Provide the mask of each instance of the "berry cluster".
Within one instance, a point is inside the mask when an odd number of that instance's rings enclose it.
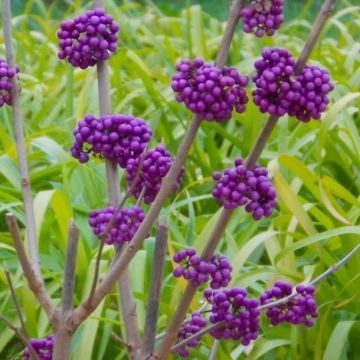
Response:
[[[176,94],[176,100],[179,102],[184,102],[187,108],[197,115],[199,119],[221,122],[231,118],[234,108],[236,112],[241,113],[245,111],[245,104],[249,101],[245,89],[248,83],[248,77],[240,75],[235,68],[225,67],[221,69],[204,62],[204,60],[198,58],[194,60],[185,59],[180,61],[176,66],[177,72],[172,79],[172,88]]]
[[[6,104],[11,106],[12,102],[12,98],[11,94],[12,90],[12,83],[11,79],[14,77],[16,72],[19,72],[19,69],[14,70],[9,67],[6,61],[0,58],[0,107],[1,107]]]
[[[244,166],[243,160],[239,158],[234,161],[235,167],[225,170],[223,174],[216,172],[213,175],[213,179],[217,182],[212,194],[226,209],[233,209],[240,206],[245,206],[245,211],[252,213],[253,219],[258,220],[265,216],[270,216],[273,210],[277,205],[276,192],[266,169],[256,165],[251,171]]]
[[[286,321],[292,324],[305,324],[308,328],[314,324],[313,319],[318,317],[317,305],[314,297],[315,293],[315,288],[310,285],[298,285],[296,288],[296,295],[283,304],[272,307],[267,310],[266,315],[271,319],[271,324],[275,326]],[[262,305],[271,303],[272,302],[286,297],[292,294],[293,288],[290,283],[281,281],[276,281],[273,288],[266,290],[264,294],[259,298]]]
[[[72,20],[66,20],[61,23],[61,27],[57,34],[60,41],[60,50],[57,56],[61,59],[66,59],[75,67],[79,67],[83,69],[93,66],[99,61],[108,59],[110,54],[116,51],[117,46],[119,26],[102,8],[90,10]]]
[[[256,87],[253,91],[253,100],[256,105],[259,106],[261,112],[277,116],[281,116],[285,115],[289,107],[289,102],[288,98],[291,97],[292,91],[290,91],[291,78],[294,74],[294,70],[296,61],[288,50],[279,48],[272,48],[274,49],[265,48],[262,53],[262,59],[256,61],[255,63],[256,73],[253,78]]]
[[[329,102],[327,95],[333,90],[334,86],[327,71],[316,66],[312,65],[306,65],[299,75],[295,76],[295,66],[296,62],[290,52],[285,49],[275,48],[271,49],[264,49],[262,55],[262,59],[255,62],[256,73],[253,78],[256,87],[253,91],[253,99],[255,104],[259,107],[261,112],[268,113],[275,116],[282,116],[286,114],[294,116],[300,121],[307,122],[312,118],[319,119]]]
[[[109,232],[105,241],[108,245],[117,244],[121,244],[125,242],[131,241],[131,240],[142,222],[145,216],[143,209],[135,205],[134,207],[121,209],[115,216],[114,223]],[[113,206],[100,210],[91,211],[89,214],[89,225],[92,227],[94,235],[98,236],[104,232],[109,222],[113,217],[116,210]]]
[[[211,315],[209,319],[211,323],[215,324],[220,322],[224,322],[224,325],[211,331],[211,335],[218,339],[231,339],[239,341],[246,346],[253,340],[257,339],[259,331],[259,318],[260,312],[258,308],[259,303],[257,299],[250,299],[246,290],[239,288],[234,288],[221,291],[213,291],[208,289],[204,291],[204,296],[211,305]]]
[[[177,342],[179,342],[186,339],[190,336],[199,332],[202,328],[206,326],[207,322],[201,315],[198,311],[191,314],[191,318],[182,325],[178,332],[177,338]],[[189,350],[185,347],[189,347],[193,348],[197,346],[200,340],[200,337],[190,341],[187,345],[177,351],[181,357],[187,357],[190,355]]]
[[[175,277],[179,277],[183,276],[186,280],[191,280],[193,285],[197,287],[211,279],[210,285],[213,289],[217,289],[221,287],[226,287],[232,279],[231,273],[232,267],[228,260],[225,256],[215,255],[212,257],[210,261],[205,261],[196,255],[196,251],[192,247],[184,250],[181,250],[174,255],[173,259],[175,263],[181,263],[181,266],[174,269],[173,273]]]
[[[283,8],[284,0],[252,0],[249,6],[242,9],[240,14],[244,21],[243,30],[247,33],[253,32],[258,37],[262,37],[265,35],[271,36],[274,35],[275,31],[279,29],[282,24],[284,20],[283,13]]]
[[[300,75],[296,77],[296,81],[291,84],[290,90],[287,94],[287,99],[291,102],[287,113],[291,116],[295,116],[299,121],[308,122],[312,119],[320,119],[322,111],[324,112],[330,99],[326,96],[334,89],[334,86],[327,70],[318,67],[313,65],[306,65]]]
[[[110,115],[97,119],[93,115],[88,115],[78,123],[78,127],[74,131],[74,135],[75,141],[71,149],[72,155],[82,163],[88,162],[90,153],[117,163],[124,169],[129,159],[139,157],[147,146],[152,136],[152,131],[145,121],[128,115]]]
[[[30,344],[35,351],[38,355],[40,359],[41,360],[50,360],[52,359],[54,343],[55,340],[54,335],[51,335],[46,338],[42,339],[32,339],[30,340]],[[23,354],[24,359],[30,359],[30,352],[28,347],[26,347]]]
[[[169,151],[167,151],[164,145],[160,144],[155,147],[155,148],[148,151],[141,157],[131,159],[127,162],[126,169],[127,173],[126,178],[132,190],[132,195],[139,198],[143,191],[144,201],[147,205],[153,202],[161,187],[162,180],[168,172],[174,160]],[[177,191],[183,178],[184,168],[182,168],[177,180],[177,181],[172,190],[173,192]]]

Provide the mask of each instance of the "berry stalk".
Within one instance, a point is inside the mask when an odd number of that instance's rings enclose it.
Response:
[[[20,91],[17,77],[16,75],[11,78],[12,89],[11,92],[13,116],[15,131],[15,137],[21,180],[22,193],[25,213],[26,232],[29,243],[29,248],[32,265],[35,275],[41,280],[40,264],[39,259],[37,239],[37,234],[34,215],[33,202],[31,191],[31,185],[29,175],[29,168],[27,160],[24,133],[23,123],[20,105]],[[11,13],[10,0],[3,0],[2,3],[3,25],[4,37],[5,41],[6,57],[8,65],[11,69],[16,69],[15,61],[15,57],[12,46]]]

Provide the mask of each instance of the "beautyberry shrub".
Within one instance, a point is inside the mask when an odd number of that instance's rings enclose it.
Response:
[[[35,351],[38,355],[40,359],[41,360],[50,360],[52,359],[54,343],[55,340],[54,335],[51,335],[46,338],[42,339],[32,339],[30,340],[30,344]],[[23,354],[24,359],[27,360],[31,358],[30,356],[30,352],[28,347],[26,347]]]
[[[15,76],[16,72],[19,72],[19,68],[14,69],[10,68],[6,61],[0,58],[0,107],[1,107],[6,104],[8,105],[12,105],[12,96],[11,94],[12,90],[12,78]]]

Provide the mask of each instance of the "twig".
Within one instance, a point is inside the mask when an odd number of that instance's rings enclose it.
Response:
[[[21,111],[20,106],[20,92],[16,73],[11,80],[12,86],[11,97],[12,95],[12,105],[15,133],[15,137],[21,180],[22,193],[25,213],[26,230],[29,243],[30,256],[35,274],[40,278],[40,265],[38,251],[37,237],[31,189],[24,136],[24,131]],[[15,57],[13,51],[12,44],[11,13],[10,0],[2,0],[3,28],[6,52],[6,59],[9,66],[11,68],[15,71],[16,67],[15,62]]]
[[[137,200],[135,206],[140,206],[146,191],[146,187],[144,186],[141,191]]]
[[[52,320],[55,309],[53,302],[46,290],[42,279],[37,277],[27,257],[20,235],[18,227],[15,216],[9,212],[6,216],[6,221],[13,240],[15,248],[25,276],[30,288],[37,298],[43,307],[49,318],[51,322]]]
[[[216,339],[215,338],[213,345],[210,355],[209,360],[216,360],[216,355],[220,344],[220,340]]]
[[[12,330],[13,330],[26,347],[28,347],[30,354],[32,359],[36,360],[40,360],[39,356],[38,355],[32,346],[28,338],[15,326],[7,319],[2,315],[0,313],[0,320],[1,320]]]
[[[325,279],[338,270],[343,266],[354,256],[360,251],[360,244],[359,244],[343,258],[337,263],[333,265],[328,269],[310,282],[309,284],[314,286]],[[225,322],[223,321],[218,323],[210,325],[197,333],[194,334],[173,346],[172,349],[174,352],[185,346],[193,340],[198,338],[207,333],[225,324]],[[273,307],[282,305],[297,296],[297,292],[293,292],[292,294],[288,296],[264,305],[259,306],[258,309],[261,311],[266,310]]]
[[[305,66],[316,43],[326,22],[330,16],[335,6],[336,0],[326,0],[323,4],[321,8],[317,18],[304,46],[296,64],[295,69],[295,75],[299,75]],[[250,169],[254,167],[260,156],[273,130],[279,119],[278,116],[271,115],[268,120],[264,127],[255,144],[251,152],[245,162],[245,166]]]
[[[5,264],[4,269],[6,280],[10,289],[11,297],[16,309],[17,314],[19,318],[21,326],[21,330],[23,334],[27,337],[28,337],[27,331],[26,330],[25,323],[21,309],[15,292],[10,273],[8,269]]]
[[[149,357],[153,352],[155,343],[157,322],[160,302],[161,290],[161,286],[167,246],[168,234],[168,226],[161,218],[159,222],[154,253],[154,263],[149,296],[148,305],[144,329],[144,337],[141,356],[145,358]]]
[[[129,344],[114,332],[112,332],[111,335],[112,339],[116,342],[122,345],[128,349],[130,348]]]

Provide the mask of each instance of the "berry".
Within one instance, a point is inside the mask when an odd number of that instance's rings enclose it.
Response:
[[[32,347],[38,355],[40,359],[41,360],[50,360],[52,359],[54,343],[55,340],[54,335],[51,335],[46,338],[42,339],[32,339],[31,338],[30,343]],[[28,347],[27,346],[24,350],[23,355],[24,359],[30,359],[30,352]]]
[[[220,255],[214,255],[209,263],[214,266],[210,267],[210,279],[211,277],[210,287],[213,289],[218,289],[222,287],[226,287],[232,279],[232,267],[227,257]]]
[[[257,165],[251,170],[247,169],[243,164],[243,160],[240,158],[234,161],[235,167],[230,169],[226,169],[223,174],[215,172],[212,178],[217,182],[212,194],[225,209],[233,209],[244,205],[247,212],[252,213],[254,220],[259,220],[263,217],[267,217],[271,215],[272,211],[277,205],[276,192],[266,169]]]
[[[111,53],[115,52],[117,48],[119,26],[103,9],[99,8],[90,10],[72,20],[66,20],[61,23],[60,30],[56,33],[59,40],[60,50],[57,56],[61,59],[66,59],[75,67],[79,67],[83,69],[93,66],[99,61],[103,61],[108,59]]]
[[[118,244],[122,244],[131,240],[144,219],[145,215],[143,209],[135,205],[134,207],[121,209],[115,216],[114,223],[109,232],[105,241],[107,245]],[[92,211],[89,214],[89,225],[92,227],[94,235],[98,236],[104,232],[107,227],[107,225],[112,218],[116,210],[113,206],[104,209]]]
[[[0,58],[0,107],[1,107],[6,104],[8,105],[12,105],[12,79],[19,70],[19,68],[16,68],[16,70],[11,69],[8,65],[6,61]]]
[[[198,311],[191,314],[191,319],[183,323],[178,332],[177,338],[177,342],[179,342],[186,339],[192,335],[198,332],[204,327],[206,326],[207,322],[201,315]],[[185,346],[178,350],[179,355],[182,357],[187,357],[190,355],[189,350],[185,347],[189,347],[193,348],[197,346],[200,340],[200,337],[191,341]]]
[[[253,32],[258,37],[262,37],[266,35],[270,36],[274,35],[275,31],[279,29],[282,24],[284,20],[283,12],[283,8],[284,0],[252,0],[250,4],[246,7],[241,10],[240,14],[243,19],[244,23],[243,28],[244,32],[248,33]]]
[[[315,293],[315,288],[311,285],[298,285],[296,288],[296,295],[283,304],[272,307],[267,310],[266,314],[269,318],[273,326],[286,322],[297,325],[298,324],[304,324],[308,327],[310,327],[314,324],[313,319],[318,317],[317,305],[314,297]],[[277,300],[287,297],[292,294],[293,288],[290,283],[281,281],[276,281],[273,288],[266,290],[264,294],[260,296],[261,305],[270,304]]]
[[[154,148],[146,152],[143,157],[130,159],[127,163],[126,168],[126,178],[130,187],[133,189],[132,194],[136,198],[138,199],[144,188],[144,203],[149,204],[153,202],[160,189],[162,181],[170,169],[174,160],[169,151],[167,151],[164,145],[158,145]],[[182,168],[176,183],[172,189],[172,193],[178,190],[183,177],[184,168]]]
[[[90,153],[117,163],[121,166],[119,167],[125,168],[128,160],[139,157],[145,149],[152,136],[152,131],[145,121],[131,116],[123,115],[110,115],[102,117],[98,119],[91,115],[87,115],[84,119],[79,122],[78,126],[74,131],[74,135],[75,141],[71,149],[72,155],[82,163],[88,162]]]
[[[180,61],[176,66],[177,72],[172,79],[172,88],[176,94],[176,100],[185,104],[187,108],[203,120],[220,122],[230,119],[234,110],[239,113],[243,113],[248,99],[245,89],[248,83],[248,77],[240,75],[235,68],[227,67],[221,69],[204,62],[204,60],[198,58],[194,60],[185,59]]]
[[[257,339],[259,331],[259,318],[260,312],[258,308],[259,303],[257,299],[250,299],[246,290],[239,288],[234,288],[221,291],[218,290],[212,291],[208,289],[204,291],[204,296],[211,305],[211,315],[209,319],[212,324],[215,324],[219,322],[224,322],[224,325],[211,331],[211,335],[218,339],[231,339],[239,341],[245,346],[249,345],[251,341]]]
[[[292,93],[288,93],[290,104],[288,112],[289,116],[295,116],[299,121],[308,122],[312,119],[320,119],[322,112],[324,112],[329,102],[328,93],[332,91],[334,87],[329,74],[327,70],[318,67],[313,65],[306,65],[296,80],[291,86]]]
[[[291,85],[291,80],[294,75],[294,70],[296,62],[290,52],[285,49],[278,48],[268,49],[270,48],[265,48],[262,53],[262,59],[255,62],[256,73],[253,80],[257,88],[253,90],[253,102],[259,107],[261,112],[270,114],[276,116],[282,116],[286,114],[290,103],[288,98],[292,96]]]

